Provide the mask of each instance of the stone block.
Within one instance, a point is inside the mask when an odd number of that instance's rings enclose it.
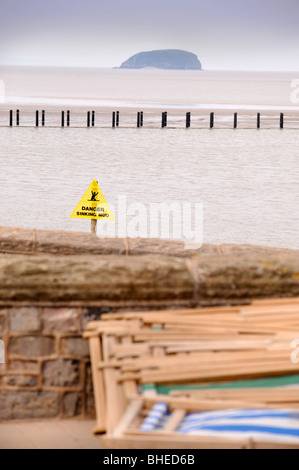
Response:
[[[20,371],[25,372],[38,373],[39,371],[39,365],[37,361],[31,361],[15,360],[11,360],[9,363],[9,370]]]
[[[39,331],[39,322],[38,309],[33,307],[24,307],[22,308],[13,308],[9,310],[9,319],[10,331],[14,332],[21,331]]]
[[[37,384],[37,378],[33,376],[19,375],[15,375],[13,376],[9,375],[4,378],[4,383],[9,386],[22,387],[35,387]]]
[[[44,308],[42,315],[43,329],[49,331],[67,331],[72,332],[79,331],[78,313],[76,309],[70,308]]]
[[[67,337],[62,339],[61,349],[62,349],[63,354],[67,354],[77,356],[88,357],[89,355],[89,346],[88,341],[80,337]]]
[[[158,255],[123,256],[111,255],[94,256],[88,255],[83,256],[75,255],[56,257],[44,254],[32,256],[12,255],[0,259],[0,297],[4,300],[41,301],[48,302],[89,301],[121,302],[168,301],[191,301],[194,297],[194,282],[184,259]],[[63,331],[69,330],[70,326],[64,326],[65,321],[63,317],[62,326]],[[56,329],[55,320],[51,325]],[[75,329],[74,325],[71,321],[71,327]],[[46,311],[43,318],[47,317]]]
[[[79,381],[79,360],[62,359],[53,360],[45,361],[42,366],[42,374],[43,384],[47,386],[68,387],[73,387],[78,385]]]
[[[32,357],[47,356],[53,354],[55,351],[55,338],[50,336],[19,336],[17,337],[11,337],[9,345],[9,353],[26,357]]]
[[[63,416],[66,417],[71,417],[80,415],[82,412],[82,398],[81,394],[73,392],[69,392],[64,395],[63,400]]]
[[[59,393],[54,391],[21,391],[7,390],[7,391],[0,393],[0,415],[2,420],[20,419],[43,418],[51,418],[59,415],[60,407],[60,400]]]

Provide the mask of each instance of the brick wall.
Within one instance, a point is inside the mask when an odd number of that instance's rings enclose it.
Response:
[[[92,308],[30,307],[0,307],[0,336],[3,340],[5,345],[5,363],[0,365],[0,420],[83,416],[91,418],[95,416],[88,342],[82,338],[82,332],[87,322],[100,317],[101,312],[110,310],[101,308]]]

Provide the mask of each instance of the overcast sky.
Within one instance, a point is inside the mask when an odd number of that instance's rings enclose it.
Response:
[[[183,49],[197,54],[205,69],[240,70],[256,70],[299,71],[299,0],[41,0],[0,0],[0,64],[77,66],[90,67],[109,67],[118,66],[131,55],[144,50],[163,49]]]

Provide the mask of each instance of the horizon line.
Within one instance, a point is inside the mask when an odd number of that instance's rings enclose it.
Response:
[[[245,69],[219,69],[221,68],[206,69],[204,68],[196,70],[188,69],[164,69],[156,67],[129,68],[123,68],[119,66],[94,66],[66,65],[42,64],[8,64],[4,63],[0,65],[0,70],[2,66],[3,67],[36,68],[53,68],[62,69],[99,70],[103,69],[110,70],[127,70],[131,71],[133,70],[137,71],[149,69],[154,70],[168,71],[193,72],[243,72],[256,73],[254,72],[263,73],[298,73],[299,70],[283,69],[285,70]]]

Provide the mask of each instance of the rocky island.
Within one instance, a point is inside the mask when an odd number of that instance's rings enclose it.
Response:
[[[197,56],[195,54],[182,50],[169,49],[165,50],[157,50],[145,52],[141,52],[134,55],[121,64],[120,68],[137,69],[148,67],[153,67],[161,69],[193,70],[201,70],[202,68],[201,64]]]

